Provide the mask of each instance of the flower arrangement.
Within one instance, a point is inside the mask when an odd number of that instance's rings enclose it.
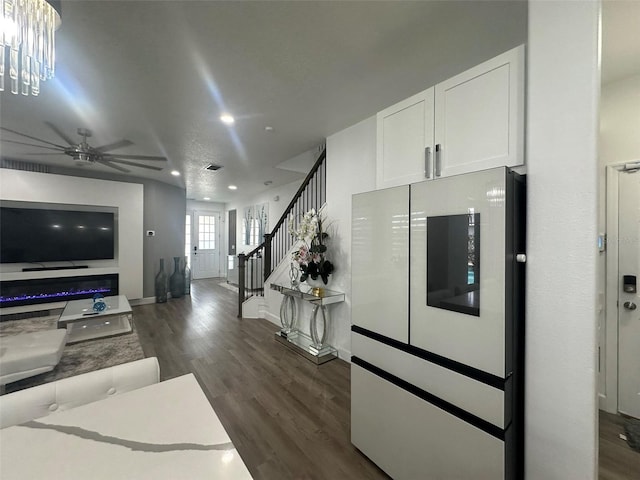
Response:
[[[318,211],[312,209],[304,214],[295,229],[294,222],[289,222],[289,232],[299,243],[298,249],[292,253],[292,260],[298,264],[301,272],[300,282],[306,281],[308,277],[314,280],[320,277],[326,286],[329,276],[334,270],[334,265],[328,260],[325,257],[327,250],[326,242],[329,236],[326,230],[326,221],[323,217],[322,208]]]

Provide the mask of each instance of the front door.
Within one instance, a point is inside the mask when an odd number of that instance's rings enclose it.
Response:
[[[192,274],[194,279],[200,279],[220,276],[220,212],[200,212],[196,211],[194,214],[194,234],[192,252]]]
[[[640,274],[640,171],[634,171],[619,172],[619,198],[618,239],[619,257],[618,270],[619,274],[618,287],[619,373],[618,398],[618,410],[623,413],[640,419],[640,298],[637,281]]]

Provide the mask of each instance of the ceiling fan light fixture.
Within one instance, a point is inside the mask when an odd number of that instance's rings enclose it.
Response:
[[[0,91],[4,91],[5,77],[5,71],[9,72],[10,90],[13,94],[33,95],[37,96],[40,91],[40,81],[45,81],[55,76],[55,31],[61,25],[60,0],[0,0]]]

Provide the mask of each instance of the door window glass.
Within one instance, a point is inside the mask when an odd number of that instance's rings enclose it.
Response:
[[[211,250],[216,248],[216,244],[215,240],[216,234],[216,217],[212,215],[198,215],[198,250]]]

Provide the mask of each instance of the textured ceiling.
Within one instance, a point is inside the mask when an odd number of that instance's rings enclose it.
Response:
[[[40,97],[24,97],[2,92],[0,125],[60,144],[60,138],[43,122],[50,121],[73,138],[78,127],[89,128],[95,132],[89,143],[95,147],[125,138],[135,143],[113,153],[167,156],[168,166],[160,173],[131,167],[131,175],[148,177],[185,187],[189,198],[226,202],[267,189],[264,182],[277,186],[304,178],[302,173],[276,167],[280,164],[318,146],[328,136],[374,114],[379,110],[486,59],[526,41],[526,3],[518,1],[321,2],[95,1],[62,1],[62,25],[57,34],[57,77],[41,85]],[[70,157],[27,155],[38,149],[2,144],[2,156],[73,168]],[[233,126],[223,125],[218,118],[227,111],[237,118]],[[83,169],[119,173],[100,165],[90,165]],[[215,173],[203,169],[210,162],[224,167]],[[172,168],[182,172],[179,178],[169,176]],[[239,187],[235,193],[226,188],[230,183]]]

